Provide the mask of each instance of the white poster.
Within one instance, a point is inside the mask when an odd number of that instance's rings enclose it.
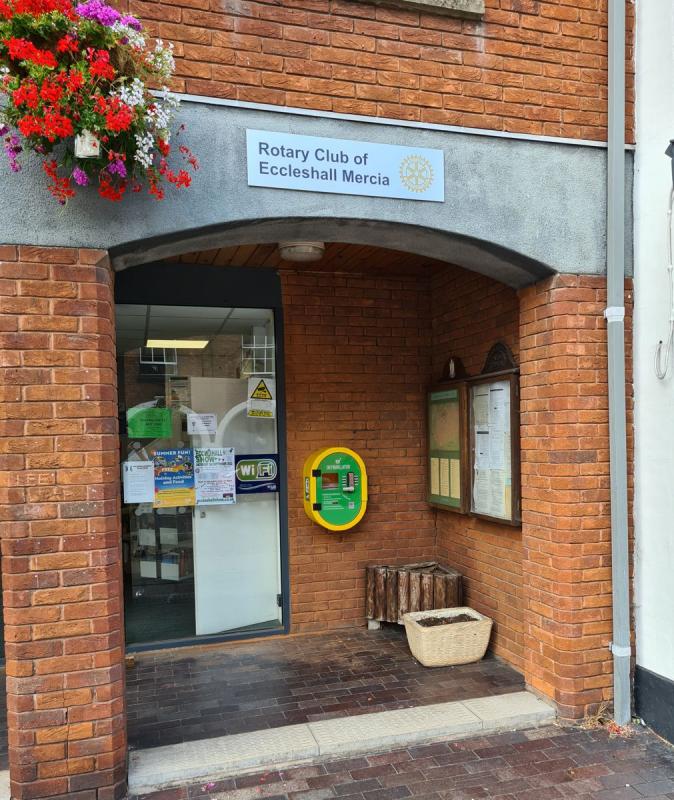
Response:
[[[275,418],[276,402],[275,379],[264,377],[250,377],[248,381],[247,417],[252,417],[267,418],[271,419]]]
[[[215,505],[232,504],[236,503],[235,478],[235,452],[233,448],[212,447],[214,448],[195,448],[195,475],[196,501],[197,505]]]
[[[214,413],[205,413],[187,412],[187,433],[190,435],[215,435],[217,431],[217,415]]]
[[[123,491],[123,502],[128,503],[151,503],[154,498],[154,465],[152,461],[127,461],[122,463]]]

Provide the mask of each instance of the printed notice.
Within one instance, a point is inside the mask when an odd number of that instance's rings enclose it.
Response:
[[[248,383],[247,417],[269,418],[271,419],[275,418],[276,402],[275,379],[270,378],[250,377]]]
[[[198,505],[211,505],[234,504],[236,500],[235,465],[235,448],[213,447],[215,448],[199,448],[195,449],[196,500]]]
[[[475,435],[475,448],[476,452],[475,461],[475,468],[479,470],[488,469],[490,464],[490,434],[488,430],[476,430]]]
[[[174,449],[172,450],[157,450],[154,455],[154,508],[169,508],[179,506],[195,506],[194,453],[193,449]]]
[[[473,488],[473,508],[481,513],[487,513],[490,506],[490,494],[489,475],[487,471],[483,470],[477,470],[474,475]]]
[[[456,499],[460,499],[461,496],[460,491],[460,459],[450,459],[450,496]]]
[[[489,504],[489,512],[491,516],[498,517],[506,517],[505,500],[505,474],[503,470],[491,470],[489,473],[489,489],[490,493]]]
[[[443,458],[439,458],[440,466],[440,496],[445,497],[450,497],[450,478],[449,459]]]
[[[439,496],[440,492],[440,459],[436,457],[432,457],[430,460],[430,475],[431,495]]]
[[[503,430],[490,430],[489,437],[489,467],[493,470],[503,470],[505,459],[505,436]]]
[[[489,392],[489,425],[491,429],[498,430],[505,430],[505,402],[506,390],[501,386],[491,388]]]
[[[190,435],[215,435],[217,431],[217,415],[214,413],[205,413],[187,412],[187,433]]]
[[[127,461],[122,464],[123,490],[124,503],[141,503],[152,502],[154,497],[154,466],[152,461]]]
[[[475,389],[473,401],[473,408],[474,424],[479,427],[486,427],[489,422],[489,391],[485,388],[479,387]]]
[[[127,435],[131,438],[170,438],[172,434],[171,408],[143,407],[135,407],[127,411]]]

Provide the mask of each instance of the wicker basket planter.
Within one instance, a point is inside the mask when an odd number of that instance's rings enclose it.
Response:
[[[413,612],[405,614],[403,618],[409,646],[413,656],[423,665],[428,667],[466,664],[478,661],[484,656],[488,645],[492,626],[491,619],[468,607],[454,607],[456,608]],[[419,624],[417,620],[429,617],[441,617],[456,616],[461,614],[466,614],[474,618],[476,622],[462,622],[431,627],[425,627]]]

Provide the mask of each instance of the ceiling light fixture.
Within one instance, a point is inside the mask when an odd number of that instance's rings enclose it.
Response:
[[[148,339],[146,343],[146,347],[151,348],[178,349],[203,349],[209,344],[209,340],[185,340],[163,339]]]
[[[287,241],[283,242],[279,242],[278,247],[282,258],[287,261],[296,262],[311,262],[318,261],[323,257],[325,250],[325,243],[313,241]]]

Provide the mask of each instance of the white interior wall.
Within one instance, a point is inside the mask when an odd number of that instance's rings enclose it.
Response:
[[[674,626],[672,622],[672,599],[674,587],[674,384],[673,365],[667,380],[659,381],[654,372],[654,355],[658,340],[667,337],[669,314],[667,273],[666,212],[671,180],[670,160],[664,153],[670,138],[674,138],[674,3],[670,0],[637,0],[636,94],[637,108],[637,144],[634,205],[635,217],[635,441],[635,515],[636,537],[635,581],[637,664],[660,675],[674,680]]]

